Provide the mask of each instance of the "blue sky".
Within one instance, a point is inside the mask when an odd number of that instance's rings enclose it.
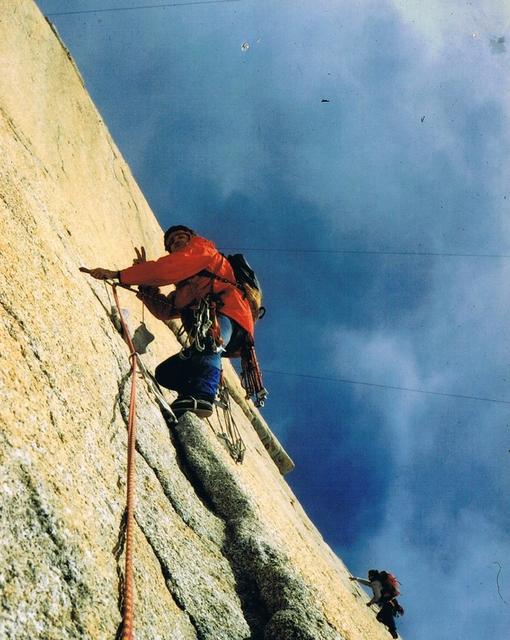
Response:
[[[229,3],[51,17],[81,70],[89,91],[163,227],[185,222],[224,248],[242,248],[263,282],[268,315],[257,328],[257,348],[271,395],[263,414],[298,465],[287,480],[326,539],[358,576],[371,567],[391,568],[401,580],[406,615],[399,625],[404,636],[415,638],[505,638],[510,620],[509,509],[510,404],[431,395],[302,377],[307,375],[509,401],[509,258],[401,255],[361,252],[395,252],[510,255],[510,102],[509,51],[490,40],[506,35],[510,48],[510,6],[503,2],[421,2],[410,0],[360,0],[356,2],[243,0]],[[125,0],[38,0],[44,13],[149,4]]]

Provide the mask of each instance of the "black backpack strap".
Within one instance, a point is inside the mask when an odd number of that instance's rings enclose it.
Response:
[[[196,275],[218,280],[226,284],[230,284],[230,285],[235,287],[244,292],[244,288],[236,282],[233,282],[228,279],[222,277],[208,270],[204,269],[199,271]]]

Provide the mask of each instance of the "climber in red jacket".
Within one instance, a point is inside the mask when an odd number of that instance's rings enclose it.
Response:
[[[162,321],[180,317],[188,334],[190,344],[188,348],[164,361],[156,368],[155,375],[160,385],[178,392],[178,398],[172,403],[172,408],[177,417],[190,410],[202,418],[212,415],[213,402],[220,382],[222,355],[236,355],[246,335],[253,340],[254,322],[249,304],[235,284],[236,280],[230,263],[216,248],[212,242],[198,235],[191,229],[182,225],[169,227],[164,236],[164,245],[168,254],[155,261],[146,261],[144,250],[138,251],[133,266],[117,271],[101,268],[85,270],[97,279],[118,279],[121,284],[140,285],[138,296],[155,316]],[[159,287],[174,284],[176,289],[166,296],[159,292]]]

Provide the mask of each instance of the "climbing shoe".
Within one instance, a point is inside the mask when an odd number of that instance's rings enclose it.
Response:
[[[196,399],[191,396],[177,398],[171,405],[171,408],[177,418],[180,418],[184,413],[188,411],[193,413],[199,417],[204,418],[211,416],[213,412],[213,406],[211,402],[201,399]]]

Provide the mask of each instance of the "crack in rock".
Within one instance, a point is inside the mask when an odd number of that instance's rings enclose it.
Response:
[[[215,507],[215,511],[223,517],[227,526],[227,540],[223,551],[230,563],[241,588],[239,595],[252,632],[252,639],[275,640],[341,640],[339,633],[330,626],[323,613],[316,604],[313,592],[292,565],[288,557],[279,550],[271,535],[262,525],[257,515],[256,508],[247,491],[236,477],[218,448],[212,444],[204,423],[189,412],[181,418],[175,428],[175,432],[187,457],[189,463]],[[258,607],[253,606],[254,591],[258,592]]]
[[[124,406],[123,399],[127,382],[130,378],[131,370],[128,370],[121,378],[118,382],[118,390],[115,396],[113,404],[112,415],[109,426],[113,429],[117,420],[117,408],[119,409],[121,417],[127,428],[128,424],[128,412]],[[112,443],[119,430],[115,430],[110,439]]]
[[[158,549],[153,544],[150,537],[146,535],[143,528],[135,515],[135,519],[147,542],[151,548],[159,564],[162,575],[167,589],[169,593],[176,605],[186,617],[193,628],[195,632],[197,640],[202,640],[202,636],[194,618],[187,610],[177,587],[167,566],[158,552]]]
[[[234,576],[228,563],[217,544],[194,533],[172,509],[153,471],[144,464],[138,467],[137,493],[139,497],[135,511],[136,521],[157,559],[169,590],[178,607],[188,616],[199,640],[247,640],[251,638],[250,630],[243,615],[241,604],[236,594]]]

